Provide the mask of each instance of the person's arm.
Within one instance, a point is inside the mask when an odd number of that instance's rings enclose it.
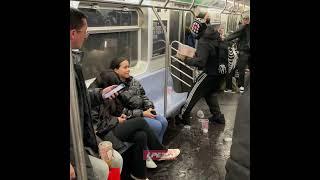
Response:
[[[124,114],[126,115],[128,119],[136,117],[143,117],[143,111],[140,109],[134,109],[128,108],[127,104],[129,103],[130,98],[136,94],[136,91],[130,87],[129,86],[127,90],[122,92],[119,96],[120,96],[121,102],[123,104],[124,108],[122,110],[122,114]]]
[[[100,137],[104,137],[102,136],[108,133],[108,132],[118,125],[119,122],[118,117],[113,116],[109,116],[111,117],[106,118],[99,122],[97,126],[97,130],[96,135]]]
[[[117,126],[119,122],[118,117],[112,115],[113,112],[111,112],[111,103],[114,103],[114,100],[106,100],[106,102],[104,103],[102,111],[100,112],[100,116],[97,125],[97,130],[96,134],[100,137],[104,135],[116,126]]]
[[[126,108],[123,108],[122,114],[125,114],[126,115],[128,119],[136,117],[143,117],[143,110],[139,109],[137,109],[131,110],[125,107]]]
[[[91,180],[94,176],[94,174],[92,165],[90,161],[89,156],[86,150],[85,151],[85,147],[83,147],[84,149],[83,154],[84,152],[84,160],[87,173],[88,179],[90,178]],[[73,144],[71,136],[71,133],[70,136],[70,148],[69,146],[70,154],[70,163],[73,167],[75,171],[77,168],[77,166],[75,164],[75,160]],[[75,176],[77,176],[76,171],[75,172]],[[71,174],[71,168],[70,170],[70,176]]]
[[[226,43],[222,42],[221,42],[219,50],[219,64],[222,64],[226,66],[227,68],[228,62],[228,48]]]
[[[241,26],[238,30],[234,32],[224,39],[225,41],[229,41],[240,37],[242,34],[244,30],[244,27],[246,26]]]
[[[132,110],[125,107],[124,109],[123,107],[122,114],[125,114],[129,120],[130,119],[136,117],[142,117],[155,118],[155,117],[150,111],[154,108],[149,108],[145,111],[144,111],[141,109],[134,109]]]
[[[143,87],[140,83],[140,82],[134,79],[133,80],[135,85],[138,89],[139,94],[142,99],[143,103],[143,108],[144,112],[143,110],[142,115],[144,117],[150,118],[152,119],[156,117],[156,116],[151,113],[152,110],[154,110],[154,105],[152,101],[147,97],[145,91]]]
[[[219,53],[219,66],[218,70],[220,74],[225,74],[227,73],[228,61],[228,49],[226,43],[222,42],[221,41],[218,49]]]
[[[192,58],[188,58],[185,60],[184,61],[187,65],[192,66],[198,67],[200,68],[204,68],[205,64],[206,65],[209,54],[210,54],[209,49],[209,45],[208,43],[200,42],[196,51],[197,57]]]
[[[104,100],[102,96],[102,94],[108,93],[109,92],[116,87],[118,86],[116,85],[111,85],[113,86],[109,86],[103,89],[99,88],[96,88],[88,89],[88,91],[91,107],[95,107],[100,105],[103,104]],[[111,98],[114,98],[116,94],[115,94],[111,96],[113,97]]]
[[[101,92],[103,90],[100,88],[90,88],[92,89],[88,89],[88,93],[90,101],[91,107],[95,107],[100,105],[103,104],[103,100]]]
[[[139,88],[140,96],[142,98],[143,102],[143,107],[144,105],[143,109],[147,109],[151,108],[154,109],[154,105],[152,101],[147,97],[145,91],[143,87],[139,82],[140,81],[135,80],[135,82],[138,88]]]

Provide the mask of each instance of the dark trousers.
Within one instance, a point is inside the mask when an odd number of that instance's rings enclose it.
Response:
[[[209,76],[205,73],[202,73],[198,78],[197,82],[194,85],[192,89],[188,95],[186,102],[182,108],[181,113],[183,119],[187,121],[191,111],[194,106],[198,101],[200,99],[203,97],[205,98],[206,102],[209,107],[211,114],[215,115],[220,113],[220,110],[218,101],[217,96],[217,92],[219,91],[222,79],[220,76]]]
[[[235,69],[232,69],[230,73],[227,74],[226,79],[226,89],[228,90],[232,90],[232,79],[235,75]]]
[[[115,127],[113,131],[115,136],[119,138],[122,141],[130,142],[134,143],[133,147],[133,155],[132,160],[135,164],[135,166],[133,166],[132,173],[135,177],[141,178],[145,178],[146,176],[146,163],[144,159],[143,158],[143,151],[147,149],[145,148],[147,147],[151,150],[165,150],[166,148],[161,144],[152,130],[144,119],[141,117],[137,118],[130,119],[120,124],[120,123]]]
[[[248,64],[249,58],[249,53],[244,51],[240,51],[239,54],[238,68],[239,72],[239,82],[238,86],[241,87],[241,86],[244,87],[245,75],[245,69]]]

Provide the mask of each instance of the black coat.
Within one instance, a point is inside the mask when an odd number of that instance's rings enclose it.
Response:
[[[113,70],[109,69],[102,72],[100,74],[96,79],[91,87],[95,87],[104,88],[111,85],[124,83],[126,86],[122,92],[120,93],[118,97],[123,107],[122,113],[128,116],[126,118],[143,117],[143,111],[148,109],[150,108],[154,108],[154,105],[152,101],[147,97],[144,89],[141,84],[137,80],[132,77],[127,78],[126,81],[122,82],[115,72]]]
[[[249,24],[241,26],[237,31],[236,31],[231,34],[227,37],[226,36],[225,41],[230,41],[234,39],[239,38],[239,42],[238,49],[240,51],[246,51],[246,52],[250,51],[250,24]]]
[[[94,130],[93,126],[93,122],[91,114],[91,107],[97,106],[103,102],[102,96],[100,93],[100,89],[93,89],[89,91],[87,90],[82,72],[81,64],[80,66],[79,61],[79,55],[73,52],[74,66],[75,73],[75,77],[77,92],[80,120],[81,129],[83,140],[85,159],[87,169],[88,179],[95,179],[93,173],[92,166],[89,159],[88,154],[93,156],[98,157],[98,148],[97,141]],[[75,161],[72,138],[70,133],[70,161],[73,166]]]
[[[110,100],[108,99],[104,100],[104,103],[98,107],[94,108],[92,112],[95,114],[96,135],[102,139],[103,140],[112,142],[114,150],[119,150],[123,148],[125,145],[122,141],[117,138],[113,133],[113,129],[118,125],[118,117],[121,116],[122,112],[124,108],[120,100],[120,95],[114,99]],[[108,70],[101,72],[99,76],[97,76],[95,81],[90,85],[89,89],[100,88],[104,88],[113,85],[117,85],[121,83],[121,82],[118,77],[114,72],[113,70],[108,69]]]
[[[230,152],[230,157],[227,161],[226,166],[226,171],[227,171],[225,180],[250,180],[250,82],[244,93],[241,97],[240,97],[236,115],[233,134],[233,140]]]
[[[122,82],[126,84],[126,88],[120,95],[121,101],[124,106],[122,113],[125,114],[130,118],[139,117],[143,117],[143,111],[148,109],[150,108],[154,108],[154,105],[152,101],[147,97],[144,89],[142,85],[137,80],[132,77],[130,77],[124,82]]]
[[[121,103],[119,99],[117,97],[116,99],[109,100],[109,99],[105,100],[105,103],[95,110],[99,115],[97,119],[97,123],[96,134],[99,137],[103,140],[112,142],[113,146],[114,149],[118,151],[124,147],[126,145],[113,134],[113,130],[119,123],[118,118],[122,113],[123,108]]]
[[[188,65],[198,67],[199,69],[203,69],[206,74],[211,75],[220,75],[218,71],[219,65],[224,64],[227,68],[228,60],[228,52],[227,45],[222,41],[221,40],[219,32],[215,30],[213,26],[208,26],[204,34],[199,40],[198,46],[196,51],[196,55],[195,57],[190,59],[186,59],[185,62]]]

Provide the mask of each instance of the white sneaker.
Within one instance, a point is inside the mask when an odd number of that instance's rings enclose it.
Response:
[[[146,167],[149,168],[157,168],[157,166],[153,160],[149,157],[146,159]]]
[[[135,180],[150,180],[147,178],[145,179],[141,179],[136,177],[131,174],[130,173],[131,178]]]
[[[241,86],[240,89],[240,91],[244,91],[244,87]]]

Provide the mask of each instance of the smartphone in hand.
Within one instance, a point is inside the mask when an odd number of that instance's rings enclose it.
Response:
[[[124,88],[125,86],[125,84],[121,83],[123,84],[118,85],[117,87],[113,89],[109,92],[102,95],[104,99],[106,99],[113,95],[114,93],[118,92]]]

